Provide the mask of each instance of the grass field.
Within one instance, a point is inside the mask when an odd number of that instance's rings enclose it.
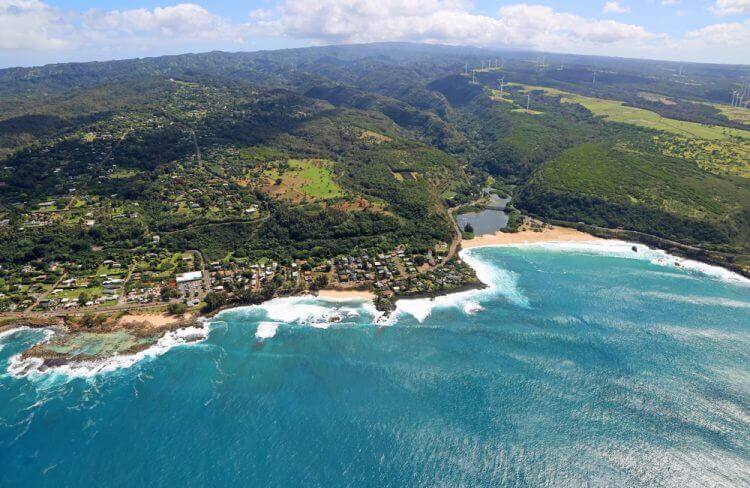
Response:
[[[329,200],[344,196],[344,191],[340,185],[333,180],[333,163],[327,160],[317,159],[290,159],[283,165],[267,170],[264,174],[270,181],[268,191],[275,196],[296,202],[303,200]]]
[[[66,298],[70,299],[77,300],[81,293],[86,292],[92,300],[99,297],[103,294],[103,287],[99,286],[92,286],[94,287],[70,288],[59,288],[57,292],[49,296],[51,297],[58,298]]]
[[[750,108],[733,107],[721,104],[712,104],[712,106],[716,108],[724,115],[731,120],[738,121],[745,124],[750,124]]]
[[[596,115],[604,117],[609,121],[630,124],[671,133],[679,136],[709,140],[727,140],[734,137],[750,139],[750,131],[746,131],[718,126],[708,125],[665,118],[654,112],[648,110],[626,106],[620,101],[588,97],[547,87],[513,84],[510,86],[521,86],[523,94],[533,91],[542,91],[549,96],[559,96],[561,101],[565,103],[578,103]]]

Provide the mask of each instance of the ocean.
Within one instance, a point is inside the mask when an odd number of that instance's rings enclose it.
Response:
[[[722,270],[677,259],[657,251],[616,242],[603,244],[555,244],[471,249],[462,253],[489,288],[444,297],[399,302],[399,310],[383,324],[376,324],[377,312],[365,302],[335,302],[306,297],[279,299],[260,306],[231,309],[189,332],[171,336],[139,356],[50,372],[19,374],[16,355],[49,333],[21,328],[0,337],[0,486],[328,486],[675,486],[750,486],[750,282]]]

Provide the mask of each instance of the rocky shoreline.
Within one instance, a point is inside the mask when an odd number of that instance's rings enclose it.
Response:
[[[45,367],[61,366],[72,363],[101,360],[114,355],[135,355],[149,348],[170,333],[197,325],[200,320],[207,320],[226,310],[254,304],[228,303],[207,313],[194,312],[178,317],[162,314],[148,313],[140,314],[133,312],[107,317],[93,321],[80,317],[62,316],[40,317],[19,317],[0,324],[0,333],[19,327],[48,328],[55,330],[55,334],[47,340],[37,344],[21,354],[21,359],[34,359],[43,361]],[[545,227],[540,229],[484,236],[463,242],[465,248],[505,245],[518,245],[542,242],[589,242],[606,239],[623,238],[656,247],[674,255],[722,267],[749,277],[750,272],[706,258],[705,252],[674,243],[666,246],[656,238],[632,235],[623,231],[602,230],[579,226],[571,227]],[[397,301],[401,299],[430,299],[462,292],[485,289],[488,285],[481,282],[475,274],[463,276],[459,286],[422,291],[386,293],[374,290],[335,289],[323,290],[318,294],[324,299],[335,300],[363,299],[372,301],[378,311],[383,313],[378,322],[385,321],[396,308]],[[306,291],[291,296],[316,295]]]

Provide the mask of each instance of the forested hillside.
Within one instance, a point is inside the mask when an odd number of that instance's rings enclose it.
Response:
[[[679,70],[676,63],[558,55],[503,51],[437,46],[376,44],[248,53],[211,53],[97,63],[86,63],[0,70],[0,206],[0,260],[8,280],[29,263],[43,270],[50,261],[71,261],[84,268],[96,268],[103,259],[128,259],[154,247],[171,251],[200,250],[209,261],[233,255],[255,260],[335,256],[356,249],[387,250],[401,245],[423,252],[454,237],[448,209],[476,199],[491,176],[497,187],[512,193],[514,207],[536,217],[633,230],[733,255],[739,263],[750,263],[750,129],[743,110],[727,106],[730,95],[750,73],[748,66],[687,65]]]

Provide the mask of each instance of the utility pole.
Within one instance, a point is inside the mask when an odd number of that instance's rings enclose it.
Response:
[[[527,115],[529,113],[530,99],[530,93],[527,94],[527,100],[526,111]]]
[[[593,76],[592,85],[595,85],[596,81],[596,75],[597,71],[595,69],[593,72]]]

